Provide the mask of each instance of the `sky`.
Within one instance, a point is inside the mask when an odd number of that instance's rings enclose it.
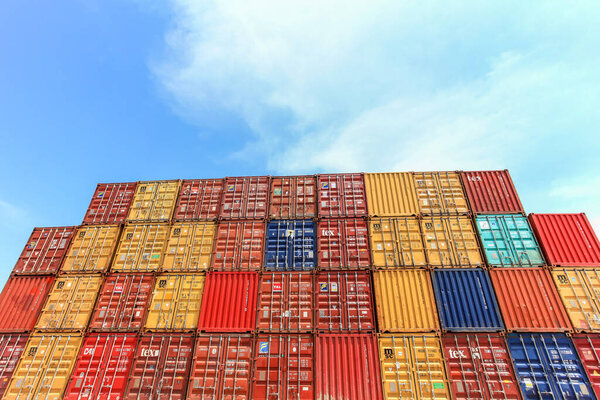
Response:
[[[241,175],[278,175],[328,172],[509,169],[527,212],[586,212],[600,233],[600,2],[516,2],[458,1],[450,9],[446,1],[323,1],[86,0],[26,1],[6,0],[0,17],[0,200],[0,283],[6,280],[34,226],[79,225],[97,183],[156,179],[205,178]]]

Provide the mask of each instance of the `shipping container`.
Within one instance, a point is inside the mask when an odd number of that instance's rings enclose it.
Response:
[[[419,209],[412,173],[407,172],[401,173],[366,173],[364,176],[368,206],[370,216],[384,217],[397,216],[418,215]]]
[[[116,225],[93,225],[91,226],[83,226],[77,229],[61,270],[62,272],[71,273],[77,273],[94,272],[101,273],[107,271],[111,263],[112,259],[119,237],[120,227]]]
[[[156,282],[146,320],[145,327],[146,330],[182,330],[187,331],[197,329],[201,302],[205,279],[204,274],[188,274],[166,273],[157,276]]]
[[[200,272],[208,270],[211,265],[212,255],[216,232],[216,224],[213,222],[190,222],[188,223],[175,223],[171,228],[167,244],[162,270],[170,272]]]
[[[318,175],[317,187],[318,195],[318,213],[319,217],[324,218],[331,217],[335,218],[344,217],[358,217],[367,215],[367,202],[365,190],[364,178],[362,174],[329,174],[325,175]]]
[[[516,213],[524,214],[524,210],[508,170],[500,170],[496,171],[466,171],[461,173],[462,181],[473,213],[479,214]]]
[[[276,220],[268,223],[267,228],[265,248],[265,268],[268,270],[291,271],[311,270],[315,268],[315,223],[311,220]]]
[[[112,274],[107,276],[99,295],[89,326],[90,330],[109,331],[137,331],[141,329],[144,321],[154,286],[155,279],[153,275],[149,274]]]
[[[123,399],[128,400],[185,400],[189,378],[190,368],[194,346],[194,337],[190,334],[155,334],[141,335],[138,343],[128,380],[127,388]]]
[[[354,218],[346,219],[323,219],[319,221],[317,226],[318,230],[317,233],[318,265],[320,269],[351,269],[368,268],[371,264],[368,229],[366,220]]]
[[[372,335],[364,334],[341,335],[337,334],[334,335],[318,335],[314,338],[316,343],[315,352],[315,381],[316,399],[321,400],[333,399],[354,400],[379,400],[383,399],[381,388],[381,379],[376,337]]]
[[[374,267],[389,267],[400,266],[423,267],[427,265],[424,243],[419,220],[417,217],[400,217],[396,218],[373,218],[370,222],[370,236],[372,259]]]
[[[314,381],[313,370],[314,342],[313,335],[261,335],[256,338],[254,353],[253,391],[253,399],[309,400],[314,400]]]
[[[561,302],[555,286],[548,271],[541,268],[504,268],[500,269],[492,269],[490,272],[507,331],[547,332],[569,331],[571,327],[567,314]]]
[[[426,217],[421,220],[421,225],[424,238],[424,243],[429,265],[437,267],[474,267],[483,265],[483,258],[471,219],[467,217],[461,217],[452,216],[448,217]]]
[[[45,302],[54,281],[54,277],[50,276],[12,276],[7,281],[0,295],[0,332],[23,332],[32,330],[37,320],[39,314]]]
[[[123,398],[131,366],[137,343],[137,336],[133,334],[111,334],[101,333],[99,334],[91,334],[84,339],[64,395],[63,400],[79,400],[83,399],[98,400],[119,400]]]
[[[458,270],[433,270],[433,286],[442,329],[448,331],[501,331],[504,327],[501,318],[497,300],[489,277],[486,271],[479,269],[462,269]]]
[[[232,177],[226,178],[224,192],[221,206],[220,215],[221,219],[250,219],[259,220],[267,217],[269,200],[269,194],[270,178],[266,176],[258,177]]]
[[[34,228],[32,233],[15,266],[13,270],[13,274],[53,274],[57,272],[65,256],[76,227],[71,226],[67,227]]]
[[[439,331],[440,327],[436,310],[436,305],[429,271],[420,269],[393,269],[374,271],[373,276],[378,325],[380,332],[426,332]]]
[[[459,174],[455,172],[420,172],[413,174],[415,186],[421,214],[426,215],[464,215],[470,212],[467,202],[465,193],[460,180]]]
[[[262,268],[264,251],[265,223],[260,221],[223,221],[218,224],[214,248],[214,254],[212,264],[212,269],[219,271],[233,270],[240,271],[258,270]]]
[[[316,186],[316,178],[313,176],[293,176],[289,177],[274,177],[271,181],[271,192],[269,214],[270,218],[281,219],[290,219],[311,218],[315,217],[317,213]]]
[[[375,330],[375,313],[372,300],[371,277],[369,272],[321,272],[316,274],[315,287],[316,328],[323,332],[369,332]]]
[[[0,335],[0,397],[1,399],[7,387],[7,386],[26,345],[29,335],[24,333],[17,333],[15,334],[4,334]]]
[[[548,333],[544,334],[511,334],[507,336],[507,343],[516,373],[525,399],[567,399],[590,400],[595,399],[584,370],[570,339],[563,334]]]
[[[257,318],[257,330],[264,332],[310,332],[313,328],[313,274],[308,272],[277,272],[271,273],[265,272],[261,274],[258,293]]]
[[[427,335],[381,335],[378,339],[384,397],[388,400],[403,399],[451,399],[448,379],[439,337],[429,334]]]
[[[540,249],[527,220],[524,216],[516,214],[500,214],[496,215],[483,215],[476,217],[476,224],[486,257],[488,265],[496,267],[528,267],[543,266],[544,264]]]
[[[453,398],[457,400],[469,399],[492,400],[521,400],[522,398],[519,387],[507,349],[504,339],[500,334],[480,333],[463,333],[461,334],[445,334],[442,338],[444,352]]]
[[[142,225],[128,225],[124,228],[111,268],[111,272],[149,272],[159,270],[162,263],[170,228],[168,224],[146,224]]]
[[[573,341],[579,355],[581,361],[586,371],[596,398],[600,398],[600,335],[588,335],[580,334],[573,337]]]
[[[259,275],[255,272],[211,272],[207,273],[199,320],[199,330],[207,332],[249,332],[255,330],[258,285]]]
[[[587,218],[584,213],[576,214],[532,214],[528,218],[544,253],[547,263],[554,266],[573,267],[600,267],[600,242]]]
[[[35,334],[31,335],[15,369],[4,395],[3,400],[31,400],[35,399],[56,400],[61,400],[75,361],[83,338],[77,334],[62,334]]]
[[[196,179],[194,180],[183,180],[180,190],[175,209],[175,214],[173,219],[176,221],[191,221],[214,220],[218,218],[221,205],[224,183],[224,179]]]
[[[172,180],[170,181],[144,181],[138,182],[135,193],[126,222],[169,222],[172,216],[178,195],[180,184],[180,180]]]
[[[552,275],[559,294],[575,331],[580,332],[600,332],[600,268],[592,269],[553,269]]]
[[[83,220],[83,225],[100,224],[116,224],[123,223],[128,215],[129,209],[135,193],[136,185],[135,181],[128,183],[120,183],[98,184],[87,211]]]
[[[250,394],[251,386],[252,361],[252,337],[248,335],[236,335],[215,334],[211,335],[201,335],[197,337],[191,372],[187,400],[215,399],[226,400],[247,400],[252,398]]]

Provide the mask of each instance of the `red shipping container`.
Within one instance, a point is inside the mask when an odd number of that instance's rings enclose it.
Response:
[[[89,327],[92,330],[107,331],[137,331],[142,327],[147,309],[154,286],[155,277],[151,274],[112,274],[107,276],[98,298]]]
[[[334,399],[355,400],[383,399],[377,342],[375,336],[371,335],[316,335],[315,377],[316,399]]]
[[[56,273],[61,265],[73,236],[76,227],[70,226],[67,227],[34,228],[32,233],[15,266],[13,270],[13,274],[52,274]]]
[[[315,301],[317,330],[325,332],[368,332],[375,330],[375,316],[372,298],[371,277],[369,272],[322,272],[316,274],[316,290]]]
[[[118,400],[123,398],[137,342],[137,336],[133,334],[91,334],[85,338],[69,380],[63,399],[70,400],[90,399],[97,400]]]
[[[260,221],[223,221],[218,224],[215,241],[212,268],[219,271],[230,270],[242,271],[257,270],[262,268],[264,253],[265,223]]]
[[[9,278],[0,295],[0,332],[18,332],[29,331],[33,329],[39,314],[45,302],[54,281],[54,277],[50,276],[14,276]]]
[[[313,274],[306,272],[278,272],[270,273],[264,272],[260,277],[258,301],[257,329],[262,332],[310,332],[313,328],[313,308],[312,304],[313,288]]]
[[[174,221],[188,221],[213,220],[218,217],[220,209],[224,183],[223,179],[197,179],[195,180],[184,180],[182,183],[175,209]]]
[[[573,341],[577,350],[578,354],[590,380],[590,382],[597,398],[600,398],[600,335],[593,335],[579,334],[573,336]]]
[[[212,335],[201,335],[197,337],[187,400],[219,399],[224,400],[245,400],[250,399],[250,380],[252,364],[252,339],[250,335],[231,335],[216,334]]]
[[[26,345],[28,338],[27,334],[20,333],[18,334],[8,334],[0,335],[0,397],[1,399],[7,387],[11,377],[16,367],[18,361]]]
[[[130,374],[124,399],[131,400],[185,400],[188,382],[194,344],[194,339],[193,335],[177,334],[148,334],[140,337]]]
[[[363,174],[329,174],[318,176],[318,192],[319,210],[318,212],[320,217],[355,217],[367,215],[367,205],[364,178]]]
[[[498,171],[466,171],[461,173],[462,181],[473,213],[480,214],[513,213],[519,213],[524,214],[524,210],[508,170],[500,170]]]
[[[313,335],[261,335],[256,338],[253,380],[253,398],[269,400],[273,399],[286,400],[310,400],[314,399],[313,374],[313,367],[314,345]]]
[[[112,224],[124,222],[127,217],[130,206],[135,193],[137,183],[132,182],[128,183],[120,183],[98,184],[83,221],[83,225],[98,224]]]
[[[318,240],[317,244],[318,252],[318,264],[321,269],[345,269],[368,268],[371,262],[370,255],[368,229],[366,220],[354,218],[347,219],[323,219],[318,224]]]
[[[276,177],[271,179],[271,192],[269,217],[277,219],[302,219],[316,217],[316,179],[312,176],[292,176],[290,177]]]
[[[491,399],[518,400],[522,399],[518,382],[515,376],[511,360],[504,339],[498,334],[476,333],[466,333],[462,334],[443,334],[442,341],[450,384],[454,399],[479,399],[484,400]]]
[[[224,219],[263,219],[267,217],[267,213],[270,177],[266,176],[259,177],[232,177],[226,178],[222,203],[220,213],[220,217]]]
[[[587,218],[584,213],[574,214],[532,214],[528,217],[534,232],[543,251],[545,258],[550,265],[557,266],[589,267],[600,266],[600,242]]]

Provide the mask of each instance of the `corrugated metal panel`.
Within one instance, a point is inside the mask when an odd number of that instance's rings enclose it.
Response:
[[[553,332],[570,330],[571,326],[567,315],[548,271],[541,268],[505,268],[491,270],[490,274],[494,285],[506,327],[507,331],[546,332]]]
[[[70,226],[67,227],[34,228],[32,233],[13,270],[13,274],[53,274],[57,272],[67,251],[76,227]]]
[[[372,335],[341,335],[316,335],[315,368],[315,379],[316,399],[322,400],[331,399],[358,400],[383,399],[381,388],[380,370],[376,338]]]
[[[124,222],[128,214],[129,209],[135,193],[136,185],[135,181],[130,183],[120,183],[98,184],[83,221],[83,225],[94,224],[114,224]]]
[[[377,267],[404,266],[425,266],[427,263],[423,242],[423,236],[421,232],[420,223],[418,217],[401,217],[397,218],[372,218],[370,224],[370,236],[373,265]]]
[[[86,329],[95,304],[102,282],[101,276],[79,275],[71,275],[66,276],[58,277],[55,281],[37,321],[35,328],[39,330],[75,330],[82,331]]]
[[[262,269],[264,250],[265,223],[260,221],[223,221],[218,224],[214,248],[214,253],[212,268],[215,270],[240,270],[245,271]]]
[[[574,329],[579,332],[600,332],[600,269],[554,269],[552,273],[557,289]]]
[[[198,179],[194,180],[183,180],[175,208],[174,221],[180,221],[214,220],[218,217],[221,205],[224,183],[224,179]]]
[[[319,206],[318,207],[318,215],[322,218],[332,217],[336,218],[343,217],[357,217],[367,215],[367,202],[365,190],[364,178],[362,174],[329,174],[327,175],[318,175],[318,182],[317,186]]]
[[[307,272],[265,273],[261,274],[258,296],[258,302],[257,329],[262,332],[310,332],[313,328],[313,274]]]
[[[424,239],[425,248],[429,265],[440,267],[471,267],[483,265],[483,259],[471,219],[467,217],[427,217],[422,219],[421,223]]]
[[[316,178],[313,176],[292,176],[290,177],[274,177],[271,181],[271,193],[269,217],[274,218],[289,219],[310,218],[315,217],[317,213],[316,188]]]
[[[158,271],[161,265],[169,232],[169,224],[148,224],[146,225],[128,225],[124,228],[113,262],[111,269],[112,272],[141,272]]]
[[[54,281],[54,277],[50,276],[45,276],[23,277],[14,276],[9,278],[0,295],[0,332],[17,332],[30,331],[34,326]]]
[[[501,319],[497,301],[489,276],[483,269],[463,269],[461,270],[434,270],[433,275],[433,285],[442,329],[450,331],[498,331],[503,329],[503,324]]]
[[[69,273],[72,272],[105,272],[109,268],[119,236],[120,231],[120,227],[115,225],[96,225],[94,226],[83,226],[78,228],[61,269],[61,271]]]
[[[507,343],[523,395],[527,399],[568,399],[591,400],[595,398],[586,375],[571,341],[565,334],[510,334],[507,338]]]
[[[523,207],[513,183],[508,170],[499,170],[497,171],[466,171],[461,173],[463,184],[473,212],[478,214],[489,213],[493,214],[498,213],[524,213]]]
[[[250,398],[252,363],[252,337],[248,335],[232,335],[215,334],[211,335],[201,335],[197,337],[191,373],[187,400],[217,399],[246,400]]]
[[[529,220],[541,246],[548,264],[556,266],[592,267],[600,265],[600,242],[597,237],[585,214],[533,214],[529,214]]]
[[[207,274],[199,321],[199,327],[200,331],[225,332],[247,332],[255,330],[258,283],[258,273],[252,272],[211,272]]]
[[[385,398],[389,400],[400,399],[450,399],[449,386],[440,340],[436,335],[381,335],[379,339],[379,354],[381,366],[383,389]]]
[[[0,399],[6,390],[7,386],[26,345],[29,335],[22,333],[15,334],[8,334],[0,335]]]
[[[30,336],[25,349],[14,372],[2,400],[31,400],[35,399],[56,400],[61,399],[73,366],[75,362],[82,339],[81,335],[69,334],[35,334]]]
[[[178,195],[180,184],[180,180],[174,180],[170,181],[150,181],[138,182],[127,220],[129,222],[166,222],[170,221]]]
[[[471,334],[445,334],[442,340],[447,367],[454,399],[491,400],[518,400],[522,399],[519,387],[507,349],[504,339],[498,334],[469,333]]]
[[[197,328],[201,302],[205,279],[204,274],[187,274],[168,273],[157,276],[156,281],[145,325],[145,330],[194,330]]]
[[[378,216],[382,217],[389,216],[418,215],[419,209],[413,178],[411,173],[405,172],[403,173],[368,173],[364,175],[369,213],[370,216]]]
[[[350,218],[347,219],[323,219],[318,222],[317,240],[318,258],[318,266],[322,269],[347,269],[366,268],[370,266],[369,237],[367,223],[364,219]]]
[[[172,226],[167,244],[166,251],[162,268],[164,271],[185,272],[199,272],[207,270],[211,264],[214,243],[216,232],[216,224],[213,222],[192,222],[190,223],[176,223]]]
[[[462,185],[458,173],[452,172],[423,172],[421,173],[414,173],[415,186],[421,214],[426,215],[449,215],[466,214],[470,212]]]
[[[476,224],[483,246],[486,256],[488,264],[492,266],[510,267],[515,266],[522,266],[527,267],[544,265],[544,261],[532,231],[525,217],[521,215],[511,214],[499,215],[485,215],[476,217]]]
[[[579,355],[582,363],[586,371],[592,387],[597,398],[600,398],[600,335],[574,335],[573,341]]]
[[[258,177],[232,177],[226,178],[223,198],[220,213],[220,217],[224,219],[263,219],[267,217],[267,212],[269,200],[269,188],[270,178],[266,176]]]
[[[313,220],[277,220],[267,223],[267,236],[265,246],[265,268],[269,270],[291,271],[310,270],[315,268],[315,225]]]
[[[380,332],[428,332],[440,330],[434,296],[429,271],[417,269],[387,269],[373,272],[373,276],[375,291],[375,300],[377,308],[378,327]]]

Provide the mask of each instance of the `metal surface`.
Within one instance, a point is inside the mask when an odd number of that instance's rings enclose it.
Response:
[[[171,219],[179,191],[180,181],[176,180],[170,181],[148,181],[138,182],[135,194],[131,204],[129,213],[127,219],[128,222],[167,222]]]
[[[7,387],[13,373],[26,345],[29,335],[24,333],[18,333],[14,334],[0,334],[0,398],[2,397]]]
[[[111,272],[149,272],[159,270],[162,263],[166,244],[169,233],[169,224],[136,224],[125,226],[111,267]]]
[[[452,172],[416,172],[413,174],[420,212],[422,215],[462,215],[470,212],[462,185],[458,173]]]
[[[425,249],[429,265],[440,267],[473,267],[480,266],[484,264],[482,255],[471,219],[467,217],[448,216],[446,217],[426,217],[421,220],[421,224],[424,240]]]
[[[94,225],[78,227],[62,267],[60,271],[68,273],[106,272],[110,265],[120,233],[120,227],[115,225]]]
[[[317,227],[317,235],[318,265],[320,269],[349,269],[368,268],[370,264],[369,239],[367,223],[364,219],[349,218],[347,219],[323,219],[318,222]]]
[[[75,230],[73,225],[68,227],[33,228],[34,229],[13,270],[13,274],[53,274],[57,272],[65,256]]]
[[[267,235],[265,245],[265,270],[293,271],[310,270],[315,269],[315,244],[316,240],[315,229],[315,223],[311,220],[275,220],[267,223]]]
[[[83,220],[83,225],[94,224],[115,224],[124,222],[128,214],[130,206],[134,196],[137,183],[133,182],[128,183],[120,183],[98,184],[87,211]]]
[[[230,271],[234,270],[239,271],[258,270],[262,268],[264,252],[265,223],[260,221],[221,221],[217,227],[217,232],[215,240],[212,269],[219,271]]]
[[[417,200],[413,177],[411,173],[406,172],[404,173],[366,173],[364,176],[368,203],[369,215],[381,217],[393,216],[416,215],[419,213],[419,205]]]
[[[600,335],[588,335],[580,334],[573,337],[573,341],[579,355],[581,362],[585,369],[593,390],[597,398],[600,398]]]
[[[32,330],[54,281],[54,277],[50,276],[34,276],[28,277],[22,276],[14,276],[9,278],[0,295],[0,332],[23,332]]]
[[[367,201],[366,197],[364,179],[362,174],[329,174],[325,175],[318,175],[317,181],[318,205],[318,214],[320,218],[358,217],[367,215]]]
[[[200,272],[208,270],[211,265],[214,244],[216,232],[216,224],[213,222],[189,222],[187,223],[175,223],[171,228],[169,237],[167,242],[165,255],[162,270],[172,272]]]
[[[270,218],[286,219],[307,218],[312,218],[316,216],[317,212],[316,187],[316,178],[313,176],[292,176],[288,177],[274,177],[271,181],[271,185],[269,215]]]
[[[488,213],[492,214],[501,213],[519,213],[524,214],[524,210],[508,170],[499,170],[497,171],[466,171],[461,173],[462,181],[473,213],[482,214]]]
[[[427,263],[419,219],[416,217],[399,217],[397,218],[373,218],[370,222],[370,238],[372,258],[373,265],[377,267],[410,266],[414,266],[425,267]]]
[[[218,217],[221,205],[224,183],[224,179],[198,179],[194,180],[183,180],[181,186],[175,209],[173,219],[176,221],[187,221],[214,220]]]
[[[266,176],[258,177],[234,177],[226,178],[224,192],[220,213],[220,217],[224,219],[263,219],[267,217],[269,201],[269,194],[270,178]]]
[[[592,269],[571,269],[553,269],[552,275],[563,304],[571,321],[573,328],[579,332],[600,332],[600,268]]]

